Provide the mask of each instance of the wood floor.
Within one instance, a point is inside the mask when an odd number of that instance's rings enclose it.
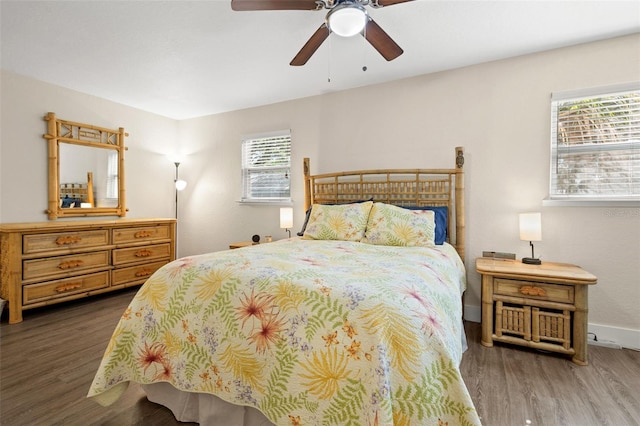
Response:
[[[122,292],[27,312],[23,323],[7,325],[6,311],[0,326],[0,424],[7,426],[14,425],[186,425],[176,421],[169,410],[147,401],[141,389],[135,385],[130,386],[125,395],[112,406],[104,408],[85,397],[109,338],[120,316],[137,289],[130,289]],[[589,365],[581,368],[562,357],[530,350],[496,345],[493,349],[480,346],[480,324],[466,323],[470,350],[464,355],[461,367],[463,376],[485,426],[513,426],[524,425],[613,426],[640,425],[640,352],[589,346]]]

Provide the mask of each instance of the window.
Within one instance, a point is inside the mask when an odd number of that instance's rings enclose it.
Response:
[[[640,200],[640,83],[635,83],[611,87],[553,94],[551,109],[551,153],[550,200],[605,200],[609,201]]]
[[[242,147],[242,181],[243,187],[242,202],[290,202],[290,186],[291,140],[290,130],[243,138]]]
[[[106,191],[106,198],[113,199],[118,199],[118,152],[110,152],[108,158],[107,168]]]

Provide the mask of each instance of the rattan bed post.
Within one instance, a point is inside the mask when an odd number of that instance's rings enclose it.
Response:
[[[456,229],[456,247],[460,257],[464,260],[465,248],[465,214],[464,191],[464,147],[456,147],[455,150],[456,154],[455,165],[457,170],[456,174],[455,183]]]
[[[304,209],[305,213],[312,205],[311,196],[311,189],[310,166],[310,162],[309,158],[304,158],[303,161],[304,185]]]

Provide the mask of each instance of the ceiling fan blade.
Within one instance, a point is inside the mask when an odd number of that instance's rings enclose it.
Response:
[[[380,6],[389,6],[397,4],[407,2],[412,1],[414,0],[378,0],[377,3]]]
[[[398,45],[397,45],[394,40],[372,19],[370,17],[365,29],[365,38],[387,61],[391,61],[399,56],[403,53],[403,49]]]
[[[320,46],[328,37],[330,35],[330,31],[325,22],[316,31],[293,59],[290,64],[292,66],[301,66],[305,64],[316,51]]]
[[[317,10],[321,7],[316,2],[316,0],[231,0],[231,6],[233,11],[248,11],[271,10]]]

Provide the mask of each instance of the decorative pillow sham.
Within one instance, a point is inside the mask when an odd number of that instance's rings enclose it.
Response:
[[[435,230],[435,213],[430,210],[410,210],[400,207],[383,203],[375,203],[372,208],[370,213],[364,238],[361,242],[377,245],[400,246],[430,246],[434,245]]]
[[[445,242],[447,238],[448,220],[448,206],[402,206],[402,208],[413,210],[432,210],[435,214],[435,236],[434,240],[436,245],[441,245]]]
[[[305,239],[354,241],[359,242],[363,238],[372,206],[374,202],[366,201],[368,202],[337,205],[331,205],[313,204],[307,225],[303,235]]]
[[[299,236],[303,236],[307,226],[311,212],[312,208],[312,207],[308,208],[305,214],[305,218],[301,231],[297,232],[298,237]],[[341,205],[346,204],[363,203],[369,201],[373,201],[373,198],[371,198],[367,200],[361,200],[343,203],[322,203],[325,205]]]

